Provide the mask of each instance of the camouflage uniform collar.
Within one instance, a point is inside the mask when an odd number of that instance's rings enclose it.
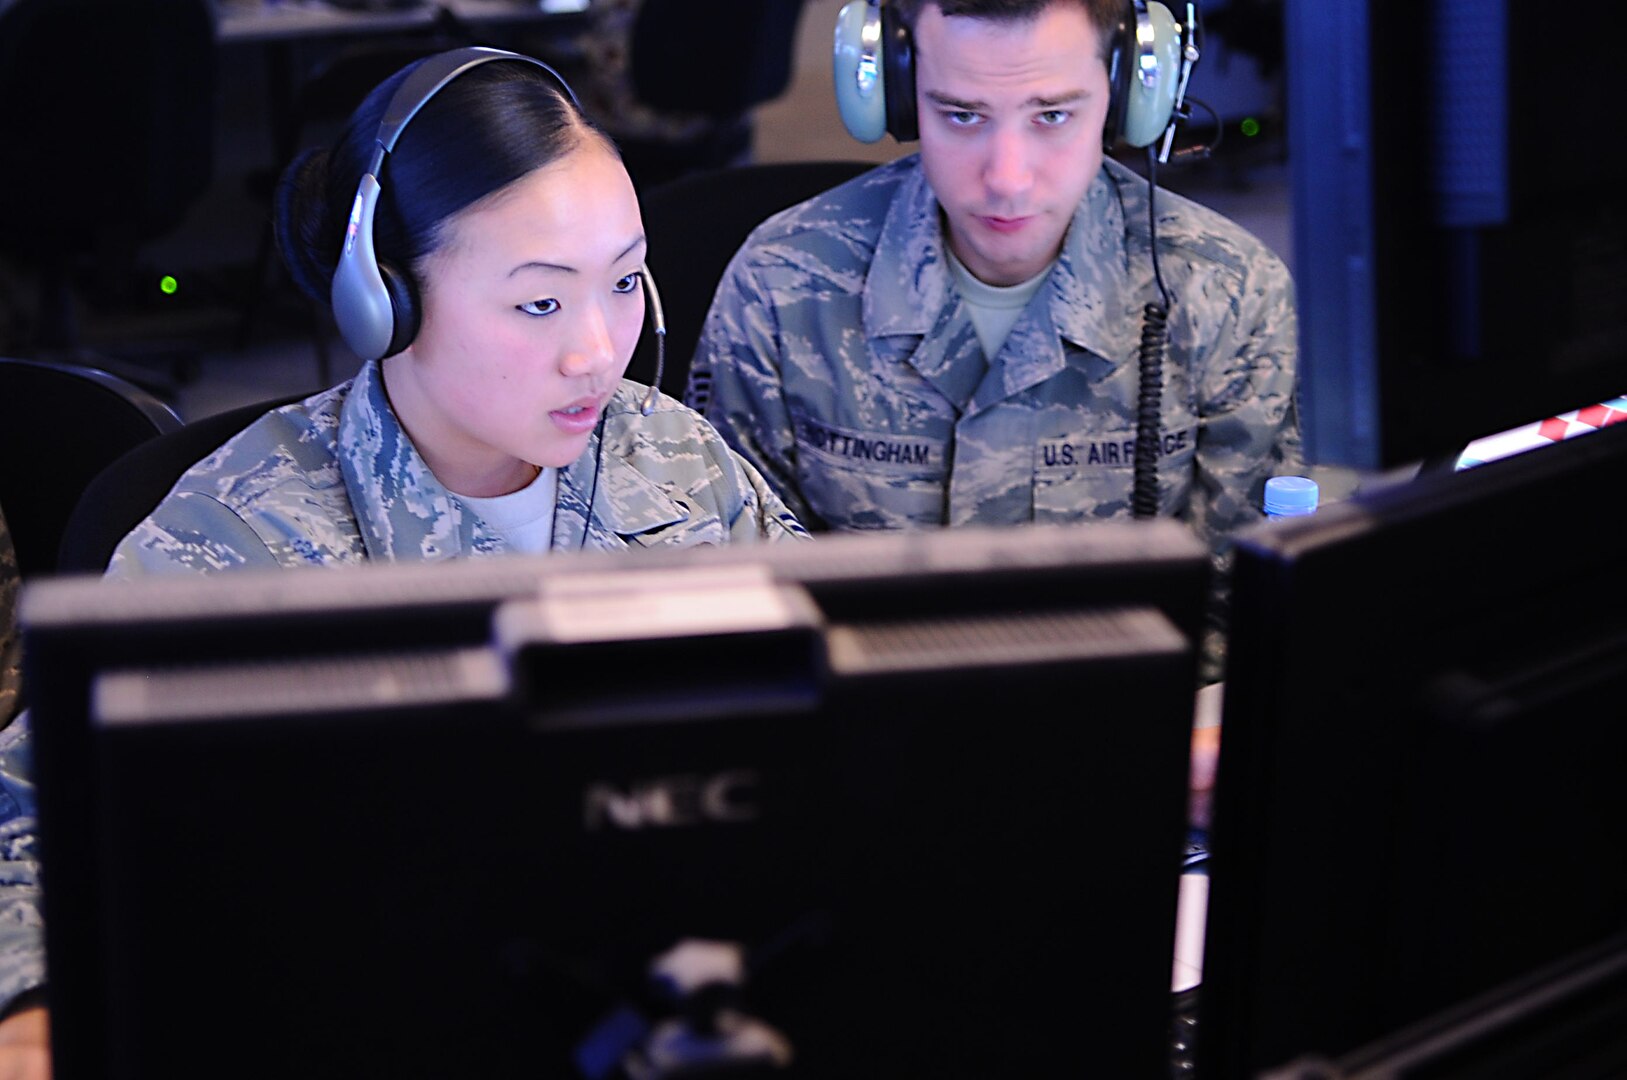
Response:
[[[861,299],[866,337],[911,336],[919,339],[906,361],[958,409],[965,404],[985,378],[986,369],[969,312],[953,288],[939,204],[926,180],[917,154],[886,166],[902,174],[883,221]]]
[[[339,425],[338,460],[369,559],[391,561],[433,561],[476,553],[484,554],[508,550],[505,542],[440,483],[418,452],[388,402],[377,361],[364,363],[346,394]]]
[[[340,466],[369,558],[396,561],[425,561],[510,550],[501,536],[435,478],[390,407],[377,362],[363,365],[345,398],[339,423]],[[620,420],[637,413],[640,397],[623,382],[607,411],[606,429],[610,444],[601,451],[600,432],[592,435],[585,453],[560,472],[552,548],[620,549],[629,546],[628,539],[686,519],[688,512],[617,452]]]
[[[1141,326],[1123,320],[1122,312],[1141,306],[1128,295],[1131,288],[1125,209],[1118,172],[1135,175],[1108,158],[1075,212],[1052,283],[1055,326],[1060,336],[1075,345],[1108,360],[1127,360],[1134,356]]]
[[[926,336],[950,317],[952,293],[938,202],[927,183],[917,154],[895,164],[904,172],[886,214],[866,279],[862,301],[865,336],[872,338],[900,334]]]
[[[584,454],[560,473],[552,545],[555,550],[618,550],[639,544],[637,537],[686,519],[689,512],[626,458],[623,445],[629,420],[636,425],[643,388],[624,381],[608,406],[603,426],[591,436]]]

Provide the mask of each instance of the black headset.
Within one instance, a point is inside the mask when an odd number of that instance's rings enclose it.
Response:
[[[849,133],[861,142],[876,142],[886,133],[903,143],[919,138],[912,34],[894,4],[884,0],[848,0],[838,15],[834,41],[833,72],[839,113]],[[1172,125],[1197,56],[1192,25],[1182,26],[1158,0],[1125,0],[1124,10],[1112,36],[1107,57],[1111,94],[1103,140],[1109,146],[1119,139],[1136,148],[1150,145]]]
[[[547,73],[579,111],[580,103],[562,76],[547,64],[522,54],[484,47],[466,47],[431,56],[414,68],[393,94],[381,119],[371,160],[357,187],[332,283],[331,306],[344,342],[363,360],[375,360],[393,355],[410,346],[419,328],[420,313],[411,276],[403,269],[377,259],[373,234],[374,218],[381,190],[379,178],[386,156],[393,150],[407,124],[440,89],[469,69],[494,60],[511,60],[530,64]],[[639,270],[650,296],[658,347],[656,387],[664,359],[665,326],[659,296],[646,266]],[[646,416],[654,408],[654,386],[642,405]]]

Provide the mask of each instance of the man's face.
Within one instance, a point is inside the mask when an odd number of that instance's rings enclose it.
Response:
[[[1013,285],[1033,277],[1057,256],[1074,211],[1102,164],[1102,138],[1111,89],[1096,30],[1081,4],[1056,1],[1033,20],[1000,22],[966,16],[945,17],[935,3],[924,4],[914,28],[921,152],[925,175],[944,211],[952,251],[974,275],[993,286]]]

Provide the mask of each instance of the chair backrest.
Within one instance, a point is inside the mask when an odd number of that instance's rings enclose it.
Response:
[[[242,406],[204,417],[134,447],[108,465],[89,482],[65,523],[59,551],[59,570],[64,573],[102,573],[119,542],[158,506],[184,472],[268,411],[308,396],[301,393]]]
[[[164,403],[144,389],[106,372],[88,367],[0,357],[0,500],[15,542],[19,568],[25,578],[56,572],[62,531],[83,490],[103,468],[137,444],[182,426],[180,418]]]
[[[640,198],[649,251],[648,264],[660,290],[667,327],[667,361],[660,388],[670,396],[681,398],[701,329],[725,267],[754,227],[770,216],[875,167],[871,161],[812,161],[756,164],[699,173],[649,188]],[[656,354],[653,334],[645,331],[629,367],[628,377],[647,384],[654,378]]]
[[[630,66],[636,97],[644,104],[663,111],[698,112],[720,119],[739,115],[782,94],[790,83],[797,25],[804,0],[643,0],[635,20],[630,41]]]
[[[210,0],[14,0],[0,10],[0,246],[37,259],[83,254],[111,241],[141,242],[173,229],[212,180],[218,83],[213,9]]]
[[[437,24],[426,31],[415,30],[350,40],[340,45],[305,72],[295,91],[292,121],[298,126],[290,150],[298,150],[310,141],[311,128],[346,119],[373,88],[406,65],[435,54],[476,43],[469,35],[451,32],[445,24]]]

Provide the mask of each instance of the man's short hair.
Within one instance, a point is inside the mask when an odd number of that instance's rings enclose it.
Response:
[[[936,5],[945,16],[965,16],[996,21],[1025,21],[1035,19],[1052,4],[1071,3],[1083,8],[1096,30],[1102,59],[1106,60],[1111,41],[1130,4],[1130,0],[895,0],[895,6],[905,22],[913,30],[920,11],[928,4]]]

